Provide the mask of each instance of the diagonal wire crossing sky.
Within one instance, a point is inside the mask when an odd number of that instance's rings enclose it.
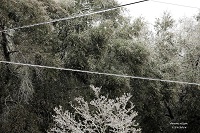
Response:
[[[36,26],[48,24],[61,21],[65,21],[68,20],[82,17],[96,14],[107,12],[112,10],[116,10],[116,9],[132,5],[141,3],[150,1],[153,2],[164,4],[166,4],[178,6],[189,8],[191,8],[200,9],[199,7],[189,6],[185,5],[177,4],[166,2],[159,1],[153,0],[140,0],[142,1],[138,1],[134,2],[121,5],[113,7],[108,9],[104,9],[102,10],[89,13],[81,14],[73,16],[61,18],[48,21],[37,23],[29,25],[25,25],[20,27],[16,27],[10,28],[4,30],[0,30],[0,34],[1,32],[5,32],[11,30],[17,30],[27,28],[34,27]]]
[[[148,0],[141,0],[143,1],[139,1],[131,3],[121,5],[113,7],[108,9],[104,9],[102,10],[89,13],[81,14],[73,16],[62,18],[52,20],[39,23],[28,25],[23,26],[19,27],[9,28],[10,29],[1,30],[0,33],[3,32],[5,32],[11,30],[17,30],[21,29],[28,28],[36,26],[48,24],[61,21],[65,21],[68,20],[82,17],[87,16],[88,16],[101,13],[107,12],[112,10],[116,10],[116,9],[131,5],[135,4],[139,4],[140,3],[150,1]]]

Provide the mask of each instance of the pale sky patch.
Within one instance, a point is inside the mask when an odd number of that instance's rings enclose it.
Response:
[[[141,16],[145,18],[149,23],[154,24],[155,20],[155,18],[160,18],[158,17],[162,16],[163,12],[166,11],[170,12],[172,16],[175,20],[179,20],[180,18],[187,17],[191,17],[197,14],[198,14],[200,7],[200,0],[158,0],[156,1],[171,3],[188,6],[195,7],[199,7],[199,9],[186,7],[183,7],[175,5],[166,4],[149,1],[137,4],[131,5],[126,7],[129,11],[129,15],[134,18],[139,17]],[[140,1],[138,0],[118,0],[120,4],[132,3],[133,2]]]

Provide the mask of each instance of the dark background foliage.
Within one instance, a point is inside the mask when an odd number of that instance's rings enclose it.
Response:
[[[163,16],[156,20],[155,27],[155,35],[149,30],[145,21],[141,18],[136,19],[132,22],[122,14],[122,10],[119,9],[108,12],[39,26],[1,33],[0,38],[0,59],[2,60],[69,68],[76,69],[139,76],[178,80],[200,83],[199,66],[200,50],[199,39],[194,35],[187,34],[183,35],[180,33],[187,33],[188,29],[180,28],[181,32],[173,32],[174,22],[169,13],[164,13]],[[66,109],[73,111],[69,104],[75,97],[82,96],[88,101],[93,99],[94,95],[89,85],[102,86],[102,95],[106,95],[111,98],[114,98],[128,92],[134,96],[130,99],[135,105],[135,109],[138,113],[137,121],[142,129],[142,132],[149,133],[172,132],[200,132],[200,104],[199,100],[200,92],[198,86],[188,85],[180,85],[172,83],[125,78],[90,74],[41,68],[8,65],[1,63],[0,68],[0,133],[39,133],[46,132],[53,125],[53,108],[61,105]],[[118,5],[117,1],[111,0],[70,0],[65,2],[50,0],[1,0],[0,5],[0,30],[47,21],[58,18],[105,9]],[[173,129],[169,122],[188,122],[187,129]],[[199,34],[199,22],[195,20],[193,31],[195,34]],[[185,51],[184,56],[180,56],[181,51]],[[183,25],[188,25],[186,20]],[[191,43],[190,47],[186,46]]]

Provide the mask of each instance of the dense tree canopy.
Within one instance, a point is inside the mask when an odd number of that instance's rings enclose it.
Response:
[[[26,63],[92,71],[129,75],[149,77],[200,83],[200,47],[199,42],[200,26],[199,19],[189,18],[183,18],[178,24],[167,11],[159,18],[155,22],[155,31],[150,30],[146,21],[142,18],[138,18],[131,20],[123,15],[123,9],[118,9],[107,12],[38,26],[15,30],[9,30],[1,33],[0,38],[0,60]],[[125,93],[131,93],[132,96],[130,100],[134,103],[136,112],[138,112],[137,121],[143,132],[151,133],[168,132],[199,132],[200,117],[199,86],[187,85],[117,77],[56,70],[33,67],[11,65],[1,63],[0,66],[0,132],[5,133],[15,133],[30,132],[39,133],[46,132],[53,124],[54,108],[60,105],[65,109],[74,112],[69,103],[76,97],[82,96],[87,101],[92,101],[95,97],[89,86],[92,84],[102,88],[101,94],[113,98],[120,97]],[[118,5],[117,0],[8,0],[1,0],[0,5],[0,30],[48,21],[51,20],[96,11],[113,7]],[[187,123],[187,129],[174,129],[170,123]]]

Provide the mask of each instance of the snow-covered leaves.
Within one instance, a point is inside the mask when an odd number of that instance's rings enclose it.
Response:
[[[138,126],[134,119],[137,115],[137,111],[133,111],[134,106],[130,101],[130,104],[128,108],[127,106],[128,102],[131,97],[131,95],[129,94],[125,94],[118,98],[114,99],[108,99],[107,97],[99,95],[100,91],[100,88],[92,86],[89,86],[94,90],[96,97],[97,95],[97,99],[95,99],[90,102],[85,101],[83,97],[79,97],[74,100],[78,103],[78,106],[70,105],[75,109],[74,113],[70,113],[68,110],[64,112],[61,106],[55,108],[56,115],[52,117],[54,117],[54,121],[55,123],[54,127],[50,129],[50,132],[63,133],[69,132],[76,133],[87,133],[85,132],[94,133],[94,132],[101,133],[109,132],[124,133],[132,133],[141,132],[141,128],[137,128]],[[78,116],[81,118],[77,119],[77,117]]]

